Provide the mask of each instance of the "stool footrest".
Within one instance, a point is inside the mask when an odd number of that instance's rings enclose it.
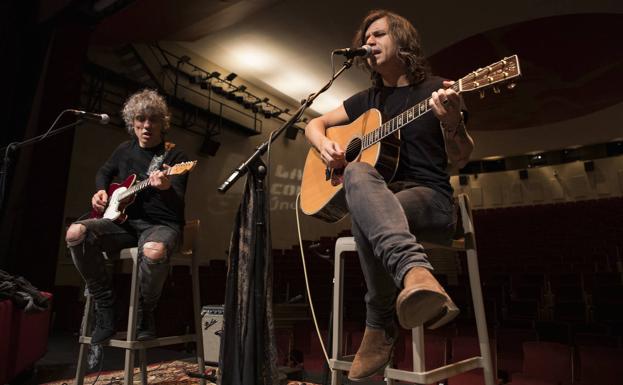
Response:
[[[156,347],[192,342],[196,342],[197,338],[195,334],[187,334],[187,335],[163,337],[145,341],[131,341],[115,339],[112,339],[102,344],[104,346],[120,347],[120,348],[136,350],[145,349]],[[79,339],[79,343],[86,344],[91,344],[91,337],[87,337],[81,336]]]
[[[420,384],[426,384],[435,383],[442,380],[474,369],[483,367],[482,358],[477,356],[428,371],[422,372],[416,372],[408,371],[392,368],[386,368],[385,373],[385,377],[401,381],[414,382]]]
[[[350,371],[352,365],[352,361],[354,358],[354,356],[347,356],[339,360],[337,359],[333,359],[333,358],[329,360],[330,366],[332,370],[349,371]]]

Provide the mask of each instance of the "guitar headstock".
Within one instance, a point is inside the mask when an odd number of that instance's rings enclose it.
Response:
[[[169,175],[178,175],[183,174],[192,170],[195,166],[197,162],[195,159],[194,161],[190,161],[179,163],[170,167],[167,171],[168,176]]]
[[[483,89],[490,86],[494,86],[494,92],[499,93],[498,84],[519,77],[521,73],[517,54],[503,59],[486,67],[474,71],[462,78],[458,82],[460,92],[466,92],[470,91],[481,90],[481,97],[484,96]],[[514,88],[515,84],[511,82],[506,86],[510,89]]]

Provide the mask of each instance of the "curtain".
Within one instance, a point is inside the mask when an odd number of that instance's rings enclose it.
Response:
[[[275,345],[272,306],[272,262],[268,206],[263,192],[256,189],[258,182],[249,174],[231,237],[224,311],[224,329],[219,362],[220,372],[220,385],[248,385],[252,384],[271,385],[278,385],[277,354]]]

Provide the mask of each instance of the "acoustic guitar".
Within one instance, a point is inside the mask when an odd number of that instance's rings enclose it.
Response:
[[[365,162],[376,168],[386,181],[390,181],[395,174],[398,164],[400,145],[400,129],[431,110],[430,96],[383,124],[380,111],[373,108],[367,111],[349,125],[331,127],[326,130],[326,136],[344,148],[346,162]],[[322,160],[318,151],[312,147],[309,151],[305,163],[301,185],[300,207],[305,214],[317,217],[328,222],[335,222],[343,218],[348,212],[342,182],[343,169],[329,169]],[[500,93],[499,84],[518,77],[521,73],[517,55],[513,55],[490,65],[472,72],[458,80],[450,88],[459,93],[480,90],[483,97],[485,88],[492,87],[495,93]],[[510,89],[514,88],[515,84],[511,82],[506,86]]]
[[[109,199],[104,212],[99,212],[93,209],[90,216],[92,218],[106,218],[120,224],[126,221],[127,217],[125,210],[128,206],[134,202],[137,193],[151,186],[149,185],[149,178],[135,184],[137,175],[133,174],[126,178],[122,183],[111,183],[107,191]],[[176,164],[172,166],[165,171],[165,175],[181,175],[193,169],[198,161],[189,161]]]

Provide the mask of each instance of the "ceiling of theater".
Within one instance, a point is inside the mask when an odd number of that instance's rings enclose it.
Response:
[[[383,1],[361,0],[327,1],[279,0],[136,0],[103,21],[96,28],[93,41],[97,44],[114,44],[160,40],[175,41],[217,65],[237,73],[246,80],[272,93],[297,101],[317,90],[330,78],[330,50],[349,46],[354,29],[369,9],[387,7],[409,18],[421,33],[424,49],[435,73],[455,80],[471,71],[513,54],[519,55],[523,75],[515,89],[494,96],[490,91],[483,100],[476,94],[465,95],[473,119],[470,125],[476,130],[498,130],[521,129],[559,122],[589,114],[621,103],[623,56],[620,27],[623,22],[623,2],[599,0],[589,2],[580,0],[529,0],[518,2],[448,0],[433,2],[406,0]],[[368,76],[354,67],[334,83],[331,90],[317,100],[313,107],[317,112],[325,112],[356,91],[368,86]]]

